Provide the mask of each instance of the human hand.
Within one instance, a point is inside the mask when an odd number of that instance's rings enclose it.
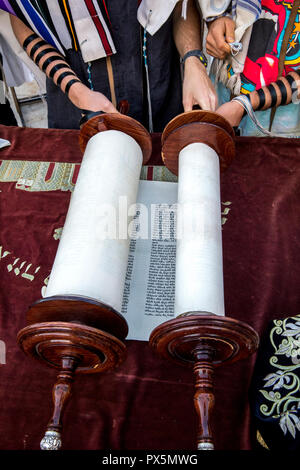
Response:
[[[194,105],[199,105],[201,109],[214,111],[216,109],[218,101],[215,89],[208,75],[205,67],[196,56],[189,56],[185,61],[183,87],[183,106],[185,112],[191,111]]]
[[[213,21],[208,24],[208,32],[206,40],[206,49],[207,53],[216,58],[223,59],[232,51],[228,43],[235,41],[235,22],[231,18],[227,17],[220,17]]]
[[[237,101],[231,101],[226,103],[225,103],[218,108],[216,112],[220,115],[222,116],[234,127],[239,125],[242,119],[244,113],[244,109],[242,105]]]
[[[117,113],[118,111],[114,106],[102,93],[95,91],[91,90],[81,82],[75,82],[71,87],[69,91],[69,98],[74,105],[80,109],[94,112],[98,111],[102,111],[106,113]]]

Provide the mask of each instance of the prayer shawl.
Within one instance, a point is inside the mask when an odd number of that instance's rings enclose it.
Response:
[[[211,72],[215,75],[216,82],[220,81],[236,95],[240,94],[241,83],[241,79],[240,75],[243,71],[248,49],[253,24],[259,17],[261,13],[261,0],[198,0],[199,5],[203,15],[203,19],[208,22],[222,16],[230,16],[235,22],[235,40],[243,43],[243,49],[235,56],[229,56],[224,60],[219,60],[215,59],[212,64]],[[232,74],[228,75],[228,69],[231,65]]]
[[[253,26],[252,31],[252,35],[248,50],[243,72],[241,75],[241,92],[246,94],[265,86],[277,80],[279,69],[279,62],[283,40],[293,5],[293,0],[280,2],[277,0],[262,0],[262,11],[260,17]],[[290,72],[300,69],[300,9],[299,7],[296,15],[285,53],[284,66],[281,74],[284,76]],[[229,67],[228,74],[232,73]]]
[[[53,0],[49,1],[41,0],[0,0],[0,8],[19,18],[29,27],[50,44],[55,47],[64,55],[67,49],[80,50],[84,61],[88,62],[115,54],[116,50],[110,30],[110,22],[105,0]],[[137,19],[150,35],[154,35],[168,19],[179,0],[137,0]],[[186,9],[187,0],[182,3]]]

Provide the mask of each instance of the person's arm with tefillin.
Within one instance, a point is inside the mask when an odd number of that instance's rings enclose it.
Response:
[[[74,105],[80,109],[91,111],[118,112],[112,104],[102,93],[90,89],[81,81],[66,61],[63,55],[54,47],[50,45],[29,28],[19,19],[16,16],[10,15],[11,24],[15,35],[21,45],[29,56],[47,76],[52,79],[55,84],[60,87]]]

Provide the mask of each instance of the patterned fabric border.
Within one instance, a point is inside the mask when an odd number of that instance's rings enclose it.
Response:
[[[297,434],[300,430],[300,395],[299,391],[300,387],[300,315],[293,317],[289,317],[283,320],[274,320],[274,325],[270,333],[270,341],[274,349],[273,354],[269,360],[269,363],[272,368],[270,373],[264,377],[264,386],[260,391],[264,398],[264,402],[261,404],[260,409],[261,414],[266,417],[271,417],[278,420],[278,424],[285,435],[289,434],[295,439]]]
[[[73,191],[76,183],[80,167],[80,164],[27,161],[8,161],[4,160],[0,162],[0,182],[16,182],[16,189],[33,192],[42,191],[53,191],[57,190],[66,191]],[[142,167],[140,179],[158,181],[177,182],[177,177],[170,172],[165,166],[145,166]]]

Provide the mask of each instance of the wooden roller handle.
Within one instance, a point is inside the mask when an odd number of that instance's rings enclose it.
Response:
[[[213,450],[214,448],[211,425],[211,418],[215,401],[213,381],[214,369],[212,364],[213,350],[210,348],[204,346],[197,349],[194,353],[195,361],[194,366],[195,384],[194,405],[198,416],[199,422],[197,442],[198,450]]]
[[[60,450],[62,443],[61,437],[62,427],[62,420],[66,405],[71,396],[72,386],[74,379],[74,373],[79,363],[79,359],[75,357],[63,356],[62,359],[62,369],[58,375],[57,380],[52,390],[53,406],[53,414],[47,426],[46,432],[40,444],[41,450]]]

